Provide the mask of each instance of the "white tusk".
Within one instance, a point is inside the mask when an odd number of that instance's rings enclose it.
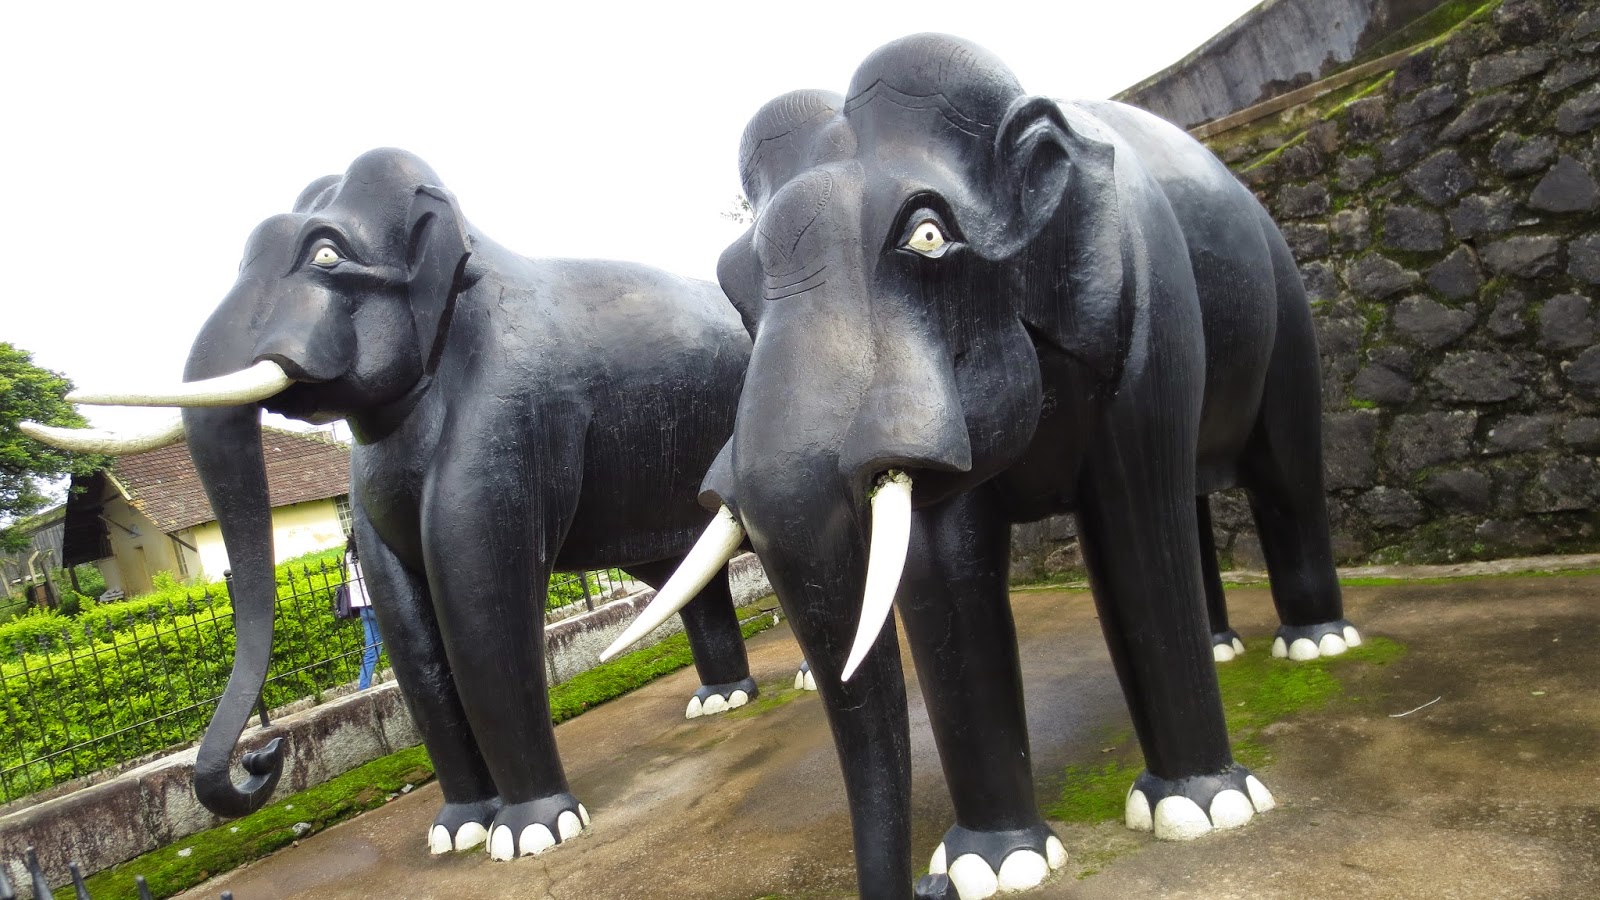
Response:
[[[61,428],[25,421],[18,423],[24,433],[38,441],[58,448],[77,452],[113,455],[127,455],[156,449],[181,442],[184,438],[184,428],[181,418],[175,418],[157,428],[143,433],[123,434],[107,430],[84,428]]]
[[[857,636],[841,675],[841,681],[848,681],[876,641],[890,613],[903,571],[910,536],[912,483],[910,477],[901,471],[892,470],[880,480],[871,500],[871,532],[867,573]]]
[[[253,403],[275,395],[294,382],[278,364],[270,360],[263,360],[245,370],[204,380],[184,383],[160,392],[128,393],[74,391],[67,396],[67,400],[88,405],[123,406],[220,407]]]
[[[723,505],[678,569],[628,628],[598,657],[603,661],[610,659],[661,625],[690,602],[735,554],[746,533],[728,508]]]

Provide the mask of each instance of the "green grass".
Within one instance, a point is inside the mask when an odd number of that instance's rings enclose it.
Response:
[[[375,760],[316,787],[273,804],[229,824],[185,837],[177,842],[94,875],[86,882],[92,896],[101,900],[136,900],[135,875],[144,875],[155,897],[169,897],[212,876],[269,854],[298,840],[293,825],[303,822],[312,826],[307,835],[384,804],[407,785],[424,783],[433,777],[432,765],[424,749],[417,747]]]
[[[1568,569],[1539,569],[1520,571],[1435,576],[1431,577],[1375,576],[1340,577],[1339,582],[1342,587],[1380,587],[1410,585],[1435,585],[1472,580],[1518,578],[1580,577],[1600,575],[1600,566]],[[1010,592],[1017,593],[1053,592],[1074,593],[1088,593],[1090,589],[1086,580],[1079,577],[1066,580],[1011,585]],[[1266,588],[1270,586],[1269,579],[1244,585],[1227,585],[1231,588],[1243,587]]]
[[[318,786],[272,804],[252,814],[210,830],[190,835],[175,843],[123,863],[86,879],[92,895],[99,900],[137,900],[134,875],[145,875],[154,897],[168,897],[368,810],[384,805],[407,785],[416,786],[433,779],[433,767],[424,748],[415,747],[374,760]],[[604,663],[551,689],[550,696],[553,722],[559,723],[693,663],[686,637],[681,633],[659,643]],[[775,625],[772,615],[759,614],[741,624],[745,639]],[[794,699],[785,695],[783,691],[763,709]],[[297,837],[293,826],[303,821],[312,827]]]
[[[1314,711],[1345,695],[1339,674],[1356,666],[1386,666],[1404,654],[1404,646],[1383,637],[1368,637],[1363,644],[1341,656],[1297,663],[1271,657],[1268,642],[1258,638],[1254,650],[1216,668],[1235,761],[1255,770],[1271,764],[1270,748],[1261,738],[1266,728],[1293,715]],[[1093,823],[1121,820],[1127,791],[1143,766],[1143,760],[1131,731],[1123,731],[1102,742],[1104,759],[1068,765],[1063,773],[1060,800],[1045,810],[1048,817],[1061,822]]]

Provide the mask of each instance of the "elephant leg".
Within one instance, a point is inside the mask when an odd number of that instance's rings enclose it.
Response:
[[[1341,593],[1332,553],[1324,481],[1320,405],[1320,373],[1313,325],[1293,258],[1280,238],[1273,242],[1275,270],[1281,297],[1278,334],[1257,424],[1242,461],[1242,472],[1271,582],[1271,591],[1282,624],[1273,644],[1273,655],[1301,660],[1342,653],[1362,640],[1356,629],[1344,618]]]
[[[964,900],[1033,887],[1066,861],[1066,850],[1044,822],[1036,804],[1016,635],[1007,589],[1011,529],[990,489],[980,488],[914,515],[907,564],[897,598],[957,818],[932,856],[930,874],[948,876]]]
[[[357,503],[355,511],[355,525],[363,575],[368,582],[381,634],[385,636],[386,650],[407,707],[433,763],[445,802],[429,830],[429,847],[434,854],[475,847],[486,839],[489,825],[500,804],[495,785],[484,762],[459,697],[426,583],[402,564],[377,535]]]
[[[1196,501],[1198,537],[1200,542],[1200,557],[1214,659],[1218,662],[1230,661],[1245,650],[1241,637],[1229,626],[1224,589],[1221,580],[1208,497],[1200,496]]]
[[[491,824],[488,845],[495,860],[539,853],[580,833],[588,824],[587,813],[570,792],[558,753],[551,718],[544,661],[544,606],[557,546],[576,507],[582,460],[568,423],[506,421],[504,416],[491,424],[496,434],[475,434],[465,425],[444,428],[449,438],[440,449],[423,495],[424,545],[435,606],[462,704],[502,803]]]
[[[1112,434],[1094,446],[1080,482],[1078,515],[1088,571],[1102,625],[1147,764],[1128,795],[1125,818],[1130,829],[1153,830],[1158,838],[1187,840],[1220,828],[1237,827],[1271,806],[1270,794],[1249,772],[1232,761],[1206,618],[1194,503],[1192,447],[1170,432],[1171,421],[1161,419],[1132,428],[1109,421]]]
[[[721,712],[744,705],[757,696],[758,689],[749,672],[748,658],[724,567],[680,613],[701,684],[689,701],[685,715],[690,719]],[[627,569],[630,575],[659,590],[682,563],[682,557],[633,566]]]

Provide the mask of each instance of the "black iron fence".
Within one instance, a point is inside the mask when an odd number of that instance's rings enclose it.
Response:
[[[213,587],[186,594],[179,599],[103,604],[77,619],[40,620],[45,627],[0,647],[0,803],[198,739],[210,717],[231,670],[234,649],[233,612],[227,591]],[[332,595],[344,578],[339,566],[326,564],[280,568],[273,657],[262,699],[263,710],[322,695],[358,680],[367,645],[361,620],[335,618]],[[590,608],[635,586],[618,569],[552,577],[548,607]],[[376,671],[387,667],[379,644]]]

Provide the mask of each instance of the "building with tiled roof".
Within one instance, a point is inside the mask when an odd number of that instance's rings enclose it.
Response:
[[[155,572],[167,571],[180,580],[199,575],[215,580],[229,567],[219,527],[185,442],[159,449],[115,458],[110,469],[74,479],[66,510],[62,555],[65,566],[94,562],[104,575],[108,586],[132,596],[149,590]],[[280,561],[342,544],[349,529],[349,446],[324,435],[263,428],[263,450],[274,529],[274,556]]]

